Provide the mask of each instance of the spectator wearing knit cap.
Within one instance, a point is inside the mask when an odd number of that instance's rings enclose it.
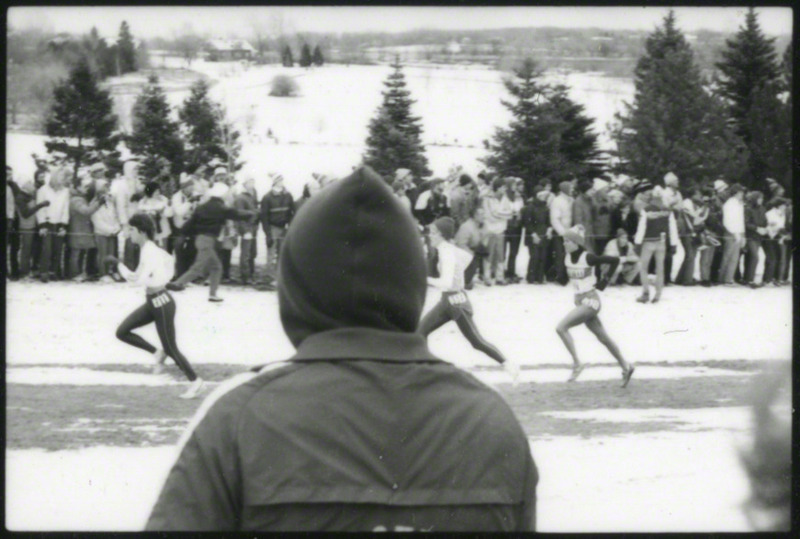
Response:
[[[534,531],[538,475],[524,431],[501,396],[466,372],[434,356],[417,330],[426,292],[425,259],[416,225],[385,184],[370,168],[360,168],[309,200],[296,216],[288,232],[279,264],[278,299],[282,326],[297,351],[288,361],[257,368],[224,384],[209,397],[193,425],[147,521],[146,530],[380,531],[385,530],[490,531]]]
[[[226,220],[247,220],[254,216],[256,212],[239,210],[226,206],[223,200],[229,189],[225,183],[216,182],[209,191],[209,200],[198,206],[183,229],[186,234],[195,235],[196,259],[190,268],[175,281],[167,285],[167,290],[182,291],[188,283],[207,274],[210,282],[209,301],[216,302],[223,301],[216,294],[222,275],[222,264],[215,250],[215,245]]]
[[[289,225],[294,215],[294,199],[285,187],[282,175],[278,174],[272,174],[272,185],[270,191],[262,198],[260,206],[260,221],[266,237],[268,272],[271,275],[275,273],[281,248]]]

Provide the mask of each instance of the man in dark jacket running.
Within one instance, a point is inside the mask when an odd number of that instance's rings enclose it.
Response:
[[[228,186],[221,182],[216,182],[209,191],[209,200],[197,207],[189,220],[182,229],[183,235],[195,235],[195,243],[197,254],[194,263],[181,277],[166,286],[167,290],[180,291],[185,289],[186,284],[200,277],[204,277],[208,272],[210,281],[209,302],[223,302],[222,298],[218,297],[216,293],[222,276],[222,265],[215,250],[216,241],[226,220],[246,220],[252,218],[257,212],[239,210],[225,206],[223,199],[227,194]]]
[[[179,457],[169,473],[145,529],[150,530],[384,531],[527,531],[535,529],[537,472],[525,433],[504,398],[470,374],[434,356],[417,330],[426,292],[425,260],[415,223],[380,177],[369,168],[362,168],[308,200],[289,228],[281,256],[278,288],[280,315],[284,331],[298,351],[289,361],[272,364],[225,382],[207,399],[182,440]]]

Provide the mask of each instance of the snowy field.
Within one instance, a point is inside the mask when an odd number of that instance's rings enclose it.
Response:
[[[608,436],[532,436],[531,446],[541,473],[539,492],[539,531],[747,531],[741,505],[748,493],[748,482],[739,464],[736,448],[749,433],[750,421],[747,408],[736,406],[704,409],[598,409],[546,413],[550,416],[588,421],[665,423],[664,431]],[[632,383],[663,379],[695,379],[709,375],[709,367],[676,365],[680,361],[789,359],[791,355],[791,289],[667,288],[659,306],[635,303],[636,288],[615,288],[603,293],[603,321],[629,359],[642,362]],[[115,340],[114,331],[119,321],[141,302],[141,291],[117,284],[7,283],[7,383],[25,385],[102,385],[131,386],[184,385],[173,377],[91,369],[98,364],[147,364],[147,356]],[[36,449],[6,451],[6,526],[13,530],[141,530],[176,451],[175,445],[152,447],[92,447],[76,450],[47,451]],[[179,345],[194,364],[225,363],[250,366],[284,359],[294,351],[280,328],[276,294],[223,286],[224,305],[209,304],[205,287],[192,287],[176,296]],[[486,337],[524,365],[522,383],[564,384],[569,358],[553,329],[557,319],[572,307],[570,290],[556,285],[477,288],[471,292],[477,323]],[[432,351],[501,389],[508,386],[508,376],[470,347],[451,323],[430,337]],[[590,365],[577,384],[589,384],[598,380],[618,381],[619,373],[608,353],[592,340],[584,328],[573,330],[580,353]],[[715,367],[713,376],[748,375]],[[157,339],[152,327],[140,331],[147,339]],[[437,298],[429,294],[426,309]]]

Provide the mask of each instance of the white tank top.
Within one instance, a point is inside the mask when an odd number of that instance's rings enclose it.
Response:
[[[569,252],[565,257],[565,264],[567,272],[576,294],[587,292],[593,289],[596,283],[595,268],[589,265],[587,261],[588,252],[584,251],[579,257],[577,262],[573,263]]]

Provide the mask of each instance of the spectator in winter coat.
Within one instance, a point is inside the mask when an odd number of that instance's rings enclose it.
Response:
[[[88,263],[89,251],[96,246],[91,218],[100,207],[103,201],[96,197],[92,177],[87,177],[72,191],[69,208],[70,212],[68,228],[68,242],[70,250],[69,263],[69,277],[77,282],[82,282],[88,279],[87,267]]]
[[[294,215],[294,203],[292,195],[285,189],[282,175],[274,175],[271,189],[262,199],[260,209],[260,221],[266,236],[266,240],[268,256],[268,270],[273,273],[277,270],[279,253],[289,225]]]
[[[624,195],[619,204],[611,210],[611,216],[610,225],[613,230],[624,229],[628,234],[629,238],[634,237],[638,226],[639,218],[638,212],[634,210],[632,200]]]
[[[745,244],[744,194],[743,189],[739,184],[734,184],[728,189],[729,197],[724,203],[722,209],[722,217],[725,234],[723,238],[723,253],[720,270],[719,279],[720,284],[734,285],[734,275],[739,262],[741,250]]]
[[[545,284],[546,260],[552,238],[552,230],[550,226],[549,211],[546,201],[550,193],[537,186],[533,195],[523,209],[521,216],[525,237],[525,244],[529,251],[529,262],[526,275],[526,282],[533,284]]]
[[[308,202],[290,228],[280,263],[279,304],[282,324],[297,352],[289,361],[255,369],[224,384],[208,399],[189,431],[146,524],[146,530],[358,532],[427,530],[446,531],[535,531],[537,472],[526,435],[502,397],[474,377],[432,355],[417,330],[426,295],[426,264],[415,224],[379,176],[367,168],[361,168]]]
[[[512,211],[512,217],[507,221],[506,228],[504,235],[504,245],[507,249],[508,257],[505,273],[506,282],[517,283],[522,280],[516,274],[516,262],[522,238],[522,229],[521,212],[524,205],[524,183],[522,179],[518,178],[506,178],[506,190],[510,203]]]
[[[447,199],[444,194],[444,180],[436,178],[430,182],[430,188],[422,192],[417,198],[414,208],[414,214],[421,225],[427,226],[433,222],[437,218],[449,215],[449,209],[447,203]]]
[[[34,240],[37,236],[37,219],[36,215],[39,210],[49,205],[50,201],[44,201],[39,204],[35,203],[36,189],[33,181],[28,181],[19,186],[13,182],[8,183],[14,196],[15,208],[18,218],[18,228],[20,248],[19,253],[19,277],[24,278],[29,276],[32,267],[33,257],[33,246]]]
[[[577,189],[578,194],[575,198],[572,206],[573,216],[572,220],[573,226],[580,224],[584,228],[586,247],[590,252],[596,252],[594,243],[595,235],[594,227],[596,215],[596,210],[593,202],[593,198],[590,194],[594,183],[590,180],[585,179],[578,182]]]
[[[240,238],[240,274],[242,284],[247,285],[252,281],[255,274],[255,260],[257,252],[256,241],[258,226],[258,201],[253,178],[247,178],[243,183],[234,202],[234,208],[238,210],[252,212],[253,216],[248,219],[237,221],[236,228]]]
[[[766,211],[763,205],[763,193],[759,191],[752,191],[747,194],[745,212],[745,268],[744,281],[752,287],[756,287],[755,278],[756,267],[758,262],[759,252],[762,246],[762,242],[766,235],[767,227]]]
[[[704,206],[702,191],[698,188],[687,189],[687,195],[680,204],[680,211],[676,213],[679,226],[682,222],[684,227],[678,226],[680,239],[684,249],[685,254],[677,282],[685,286],[691,286],[695,284],[694,273],[699,250],[705,250],[703,239],[705,231],[705,222],[708,216],[708,209]]]
[[[665,272],[664,261],[667,248],[667,236],[670,237],[671,245],[670,249],[674,250],[678,240],[677,226],[674,215],[671,211],[663,207],[662,200],[654,195],[652,185],[645,179],[636,186],[635,194],[645,203],[640,213],[639,222],[634,242],[640,254],[640,278],[643,289],[642,295],[636,299],[642,303],[646,303],[650,300],[648,272],[650,260],[655,257],[656,272],[655,295],[651,302],[656,303],[660,300],[665,278]]]
[[[468,174],[462,174],[458,180],[458,186],[453,189],[449,198],[450,214],[458,227],[472,215],[473,209],[477,204],[477,189],[474,181]]]
[[[571,182],[564,181],[559,184],[559,193],[553,200],[550,206],[550,224],[556,234],[553,240],[554,264],[557,282],[565,284],[568,283],[565,264],[565,260],[566,252],[564,247],[563,238],[564,232],[572,227],[573,223],[573,211],[572,207],[574,202],[572,195],[573,187]]]
[[[485,228],[488,238],[488,256],[484,263],[484,282],[489,286],[495,283],[501,285],[507,284],[504,278],[504,235],[508,221],[514,214],[513,207],[507,195],[506,182],[503,178],[496,178],[492,184],[493,194],[483,199],[483,207],[485,211]]]
[[[100,203],[99,208],[91,216],[91,221],[98,253],[98,263],[101,282],[113,282],[112,273],[116,270],[111,262],[106,261],[106,256],[115,256],[117,237],[121,230],[121,226],[118,219],[113,198],[109,191],[108,181],[95,182],[97,191],[95,197]]]
[[[611,214],[612,204],[608,194],[608,187],[596,190],[592,196],[592,205],[595,210],[594,229],[595,238],[594,239],[594,245],[598,253],[602,253],[607,242],[611,240],[612,233],[611,222]]]
[[[614,285],[623,283],[634,284],[640,272],[639,263],[639,258],[636,253],[633,245],[629,240],[627,233],[623,228],[617,229],[616,238],[608,242],[604,249],[603,255],[610,256],[614,256],[620,258],[620,262],[615,271],[608,279],[609,285]],[[609,267],[604,265],[603,277],[605,277]]]
[[[231,283],[232,250],[237,246],[238,240],[237,230],[233,220],[228,219],[222,228],[216,246],[217,254],[221,261],[223,268],[223,272],[222,283]],[[223,199],[225,206],[233,209],[235,201],[235,179],[233,174],[229,173],[225,167],[218,167],[215,172],[214,178],[216,183],[222,183],[228,188]]]
[[[764,272],[762,283],[778,285],[782,284],[782,277],[780,273],[781,267],[781,261],[780,242],[786,231],[786,200],[781,198],[777,198],[772,200],[767,204],[765,217],[767,222],[766,235],[763,242],[763,246],[765,253],[765,261]]]
[[[180,189],[171,196],[170,201],[171,227],[173,233],[171,240],[171,247],[168,251],[174,254],[176,267],[175,272],[176,277],[183,274],[191,264],[194,257],[194,248],[190,237],[183,232],[183,228],[193,212],[199,198],[194,191],[194,182],[196,178],[190,175],[182,174],[179,185]]]
[[[400,202],[403,207],[408,211],[411,216],[412,210],[411,202],[409,198],[406,193],[408,189],[407,185],[404,181],[400,180],[395,180],[392,185],[392,189],[395,196]]]
[[[179,291],[184,290],[187,283],[209,274],[210,288],[209,302],[220,302],[224,300],[216,295],[222,276],[222,266],[215,249],[217,241],[226,220],[246,220],[252,218],[255,213],[242,211],[226,206],[223,200],[227,194],[228,187],[223,182],[217,182],[209,191],[210,197],[208,201],[198,206],[184,227],[184,232],[195,236],[195,244],[197,251],[197,256],[192,266],[181,277],[166,286],[168,290]]]
[[[49,181],[37,191],[37,204],[41,206],[46,200],[49,204],[37,212],[38,232],[42,239],[42,244],[39,267],[40,277],[43,282],[47,282],[49,278],[63,279],[65,275],[64,259],[64,245],[69,219],[70,192],[67,187],[71,173],[67,168],[58,168],[50,175]]]
[[[487,239],[488,239],[483,226],[485,221],[485,213],[483,208],[479,206],[474,206],[470,217],[459,226],[454,238],[454,243],[460,248],[473,254],[473,259],[465,270],[464,275],[465,286],[471,288],[473,279],[482,266],[483,262],[488,254]]]

